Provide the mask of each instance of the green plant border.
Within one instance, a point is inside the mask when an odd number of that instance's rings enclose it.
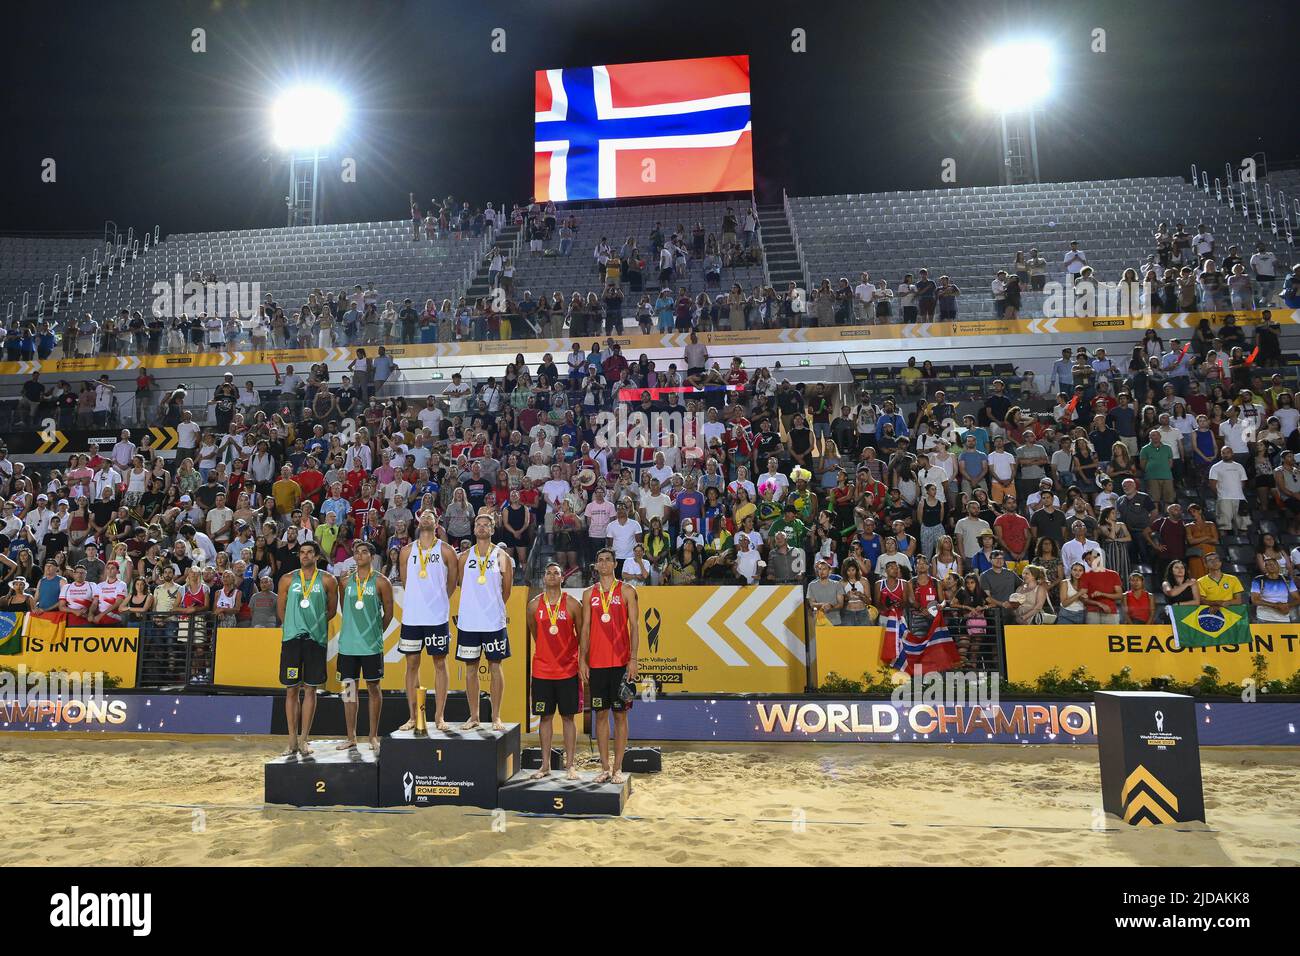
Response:
[[[1251,657],[1252,669],[1250,677],[1241,681],[1222,681],[1220,670],[1207,663],[1198,678],[1192,681],[1180,681],[1171,676],[1145,679],[1134,678],[1130,667],[1126,666],[1103,682],[1090,674],[1086,667],[1080,666],[1063,676],[1059,668],[1052,668],[1032,682],[1000,681],[999,693],[1015,696],[1077,697],[1101,690],[1126,691],[1164,691],[1199,697],[1217,696],[1240,697],[1248,687],[1257,695],[1300,695],[1300,669],[1286,679],[1270,679],[1265,655],[1258,654]],[[817,693],[829,695],[888,695],[895,689],[899,673],[886,665],[874,672],[864,672],[857,681],[831,671],[817,689]]]

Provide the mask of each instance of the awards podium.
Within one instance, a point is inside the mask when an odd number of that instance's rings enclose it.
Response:
[[[339,740],[316,740],[311,742],[312,756],[305,759],[298,755],[280,756],[266,764],[264,770],[264,802],[297,806],[332,806],[336,805],[377,806],[379,794],[379,758],[364,741],[356,749],[338,750]]]
[[[491,809],[497,807],[497,788],[513,776],[520,766],[521,734],[519,724],[507,724],[505,731],[494,731],[488,723],[469,731],[461,731],[455,724],[446,732],[429,727],[426,737],[411,731],[398,731],[383,740],[379,768],[379,806],[403,806],[466,805]]]
[[[631,792],[631,777],[626,775],[621,784],[609,782],[598,784],[593,782],[595,773],[591,771],[579,772],[579,780],[568,780],[563,769],[552,771],[549,776],[540,780],[529,779],[534,770],[521,770],[499,789],[499,805],[502,809],[535,814],[576,815],[620,815]]]
[[[1146,826],[1205,820],[1196,719],[1194,700],[1190,696],[1159,692],[1123,692],[1097,691],[1094,700],[1104,810],[1132,825]]]

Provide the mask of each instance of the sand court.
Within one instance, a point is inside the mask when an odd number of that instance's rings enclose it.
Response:
[[[499,814],[462,807],[380,810],[263,808],[263,763],[278,751],[274,738],[164,740],[9,737],[0,756],[0,783],[7,797],[0,811],[8,864],[35,865],[507,865],[738,865],[953,864],[1074,865],[1299,865],[1300,855],[1300,752],[1276,750],[1202,749],[1208,824],[1135,828],[1102,814],[1096,749],[1088,746],[801,745],[669,745],[661,774],[636,776],[624,818],[580,819]]]

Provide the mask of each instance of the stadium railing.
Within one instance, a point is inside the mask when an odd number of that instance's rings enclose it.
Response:
[[[139,618],[140,648],[137,663],[136,686],[144,688],[176,687],[211,684],[215,652],[216,616],[210,613],[184,614],[153,612]]]

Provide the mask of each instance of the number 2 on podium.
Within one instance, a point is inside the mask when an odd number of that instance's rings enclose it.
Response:
[[[325,781],[321,780],[315,781],[315,791],[318,793],[322,793],[326,792],[326,786]]]

